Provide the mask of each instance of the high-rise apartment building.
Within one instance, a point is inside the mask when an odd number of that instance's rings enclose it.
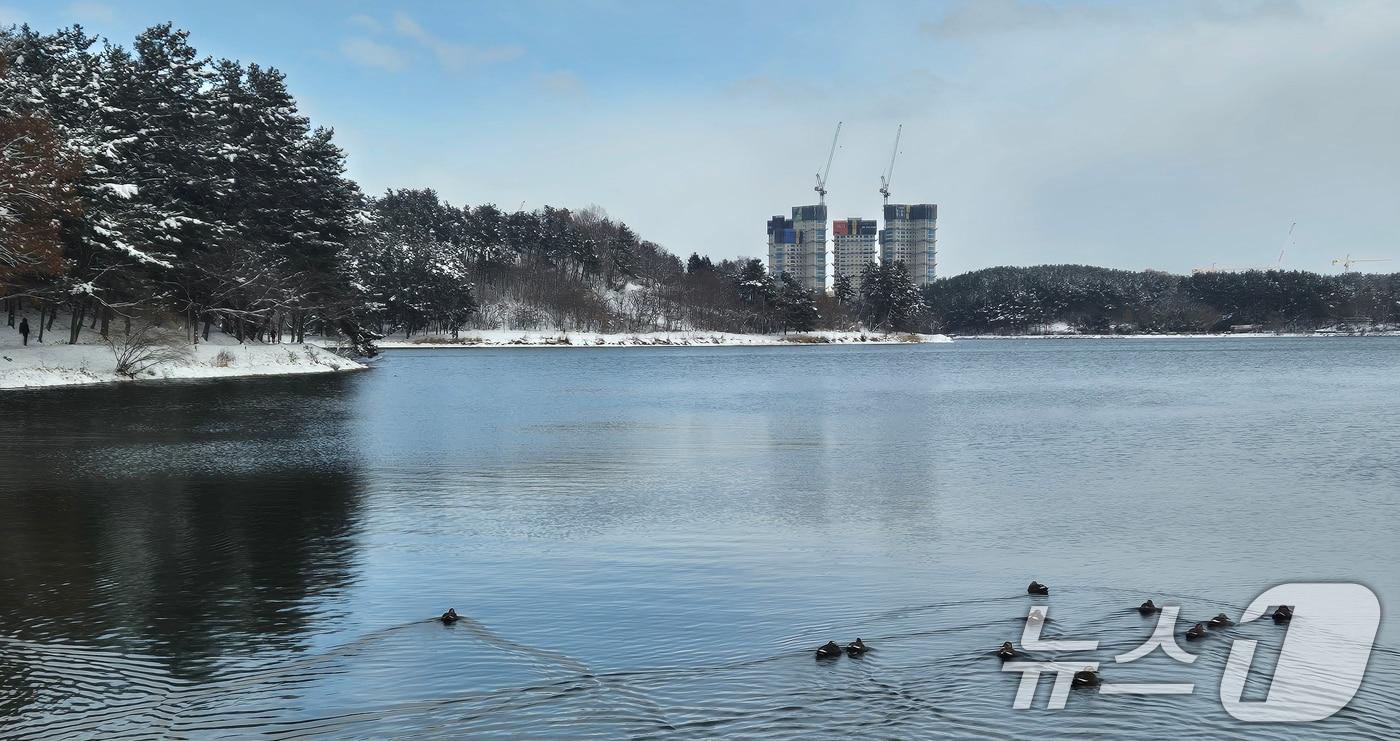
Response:
[[[902,260],[915,284],[924,285],[933,282],[936,276],[936,240],[937,206],[933,204],[885,204],[884,209],[885,227],[879,234],[881,262],[888,263]]]
[[[851,278],[853,290],[860,291],[860,275],[865,265],[875,261],[877,256],[878,226],[876,221],[858,218],[849,218],[833,222],[833,241],[834,275],[843,275]]]
[[[776,277],[784,273],[789,275],[805,288],[816,291],[825,291],[827,274],[827,209],[825,205],[793,206],[791,219],[776,215],[768,221],[769,272]]]

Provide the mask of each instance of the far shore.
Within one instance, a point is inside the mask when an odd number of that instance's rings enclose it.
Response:
[[[626,333],[523,331],[507,330],[462,331],[458,336],[434,334],[408,338],[386,338],[376,343],[382,349],[401,349],[535,347],[659,347],[800,346],[846,344],[914,344],[951,342],[950,337],[938,334],[892,333],[849,331],[828,331],[794,332],[787,334],[748,334],[693,331]]]
[[[1060,333],[1048,334],[1009,334],[951,335],[952,340],[1048,340],[1089,339],[1123,340],[1140,339],[1257,339],[1280,338],[1326,338],[1349,337],[1400,337],[1400,331],[1375,331],[1354,333],[1336,332],[1245,332],[1221,333],[1178,333],[1088,334]]]
[[[632,333],[563,332],[499,330],[465,330],[456,336],[436,334],[386,338],[376,344],[386,350],[411,349],[618,347],[664,347],[809,346],[855,344],[880,344],[885,345],[939,343],[969,340],[1090,340],[1322,338],[1365,336],[1400,336],[1400,331],[1375,331],[1363,333],[1328,332],[1318,333],[1286,332],[1081,334],[1074,333],[961,335],[861,332],[857,331],[819,331],[783,334],[749,334],[691,331]]]

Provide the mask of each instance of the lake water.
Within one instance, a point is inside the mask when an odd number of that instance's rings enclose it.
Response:
[[[1238,612],[1266,587],[1289,580],[1357,580],[1371,586],[1387,608],[1400,602],[1400,338],[963,342],[942,345],[767,348],[507,349],[391,351],[368,374],[54,390],[0,394],[0,737],[244,736],[759,737],[1062,736],[1167,737],[1247,731],[1263,737],[1400,735],[1400,623],[1387,611],[1365,684],[1351,705],[1323,723],[1245,727],[1222,710],[1216,692],[1231,634],[1260,640],[1263,665],[1285,632],[1266,620],[1187,646],[1202,657],[1188,667],[1160,653],[1121,665],[1112,658],[1144,642],[1155,623],[1130,609],[1149,596],[1193,619]],[[1193,695],[1140,697],[1075,690],[1063,710],[1046,710],[1047,678],[1032,710],[1012,711],[1018,676],[1000,671],[995,647],[1018,638],[1030,604],[1051,605],[1050,636],[1099,640],[1104,681],[1196,683]],[[861,659],[815,662],[814,647],[861,636],[876,649]],[[451,627],[430,620],[450,605],[466,618]],[[1052,585],[1048,599],[1024,594],[1031,578]]]

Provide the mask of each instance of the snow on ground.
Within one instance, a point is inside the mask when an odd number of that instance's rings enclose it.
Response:
[[[420,335],[404,340],[402,336],[386,338],[378,343],[381,348],[492,347],[512,346],[531,347],[624,347],[647,346],[783,346],[814,344],[891,344],[949,342],[949,338],[943,335],[921,334],[821,331],[766,335],[697,331],[618,333],[500,330],[465,330],[455,339],[448,335]]]
[[[951,335],[956,340],[1014,340],[1097,339],[1125,340],[1138,339],[1225,339],[1235,338],[1242,339],[1283,338],[1315,338],[1361,336],[1400,336],[1400,331],[1388,330],[1378,330],[1362,332],[1344,332],[1320,330],[1313,332],[1243,332],[1221,333],[1184,333],[1168,334],[1164,333],[1110,334],[1002,334],[967,335]]]
[[[0,389],[123,382],[133,380],[221,378],[347,371],[364,369],[361,364],[314,344],[239,344],[234,338],[215,334],[210,342],[190,347],[188,356],[176,362],[160,364],[132,380],[116,374],[114,353],[96,332],[85,330],[78,345],[67,345],[66,319],[60,318],[44,344],[36,343],[37,330],[31,334],[29,347],[23,346],[18,331],[0,320]],[[31,324],[37,323],[37,317],[31,317]]]

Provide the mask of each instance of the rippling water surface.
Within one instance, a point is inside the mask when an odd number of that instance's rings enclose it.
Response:
[[[1400,735],[1400,625],[1387,611],[1361,694],[1333,719],[1304,726],[1242,726],[1222,711],[1216,693],[1230,636],[1259,639],[1263,675],[1284,629],[1253,623],[1189,646],[1202,657],[1188,667],[1160,653],[1120,666],[1112,658],[1142,643],[1154,625],[1130,608],[1151,596],[1195,619],[1239,611],[1266,587],[1287,580],[1362,580],[1389,606],[1400,603],[1400,340],[1328,340],[996,341],[889,347],[424,350],[390,352],[371,373],[332,377],[55,390],[0,395],[0,737],[246,736],[757,737],[1063,736],[1160,737],[1245,731],[1257,736],[1375,737]],[[1047,710],[1048,680],[1030,711],[1011,710],[1018,676],[1000,671],[994,648],[1018,637],[1031,603],[1051,606],[1047,635],[1102,642],[1082,659],[1104,661],[1106,681],[1197,683],[1192,696],[1136,697],[1075,691],[1064,710]],[[862,637],[877,649],[860,659],[814,662],[814,646]],[[450,628],[429,619],[451,605],[466,618]],[[1052,585],[1049,599],[1023,594],[1032,577]]]

